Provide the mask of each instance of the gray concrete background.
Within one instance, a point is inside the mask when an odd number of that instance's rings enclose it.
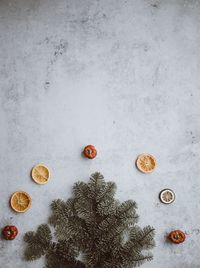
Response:
[[[144,268],[200,268],[200,233],[199,192],[200,154],[199,150],[200,130],[200,1],[190,0],[59,0],[20,0],[16,1],[0,0],[0,7],[0,164],[0,211],[1,227],[7,224],[14,224],[18,226],[20,233],[15,241],[9,242],[0,240],[0,268],[42,268],[42,260],[28,264],[22,260],[24,245],[22,239],[24,233],[29,230],[35,230],[38,225],[45,222],[50,214],[49,205],[52,200],[59,197],[67,199],[71,194],[71,187],[76,180],[87,180],[90,174],[96,171],[102,172],[107,180],[114,180],[118,186],[117,196],[120,200],[133,199],[138,203],[141,227],[151,223],[156,229],[156,238],[157,246],[154,251],[154,261],[144,264]],[[24,214],[16,214],[9,208],[8,201],[11,194],[20,189],[27,191],[32,196],[33,204],[30,210]],[[135,158],[141,152],[149,152],[156,156],[158,163],[157,171],[149,175],[139,174],[134,165]],[[44,186],[39,186],[30,179],[31,166],[41,162],[49,166],[52,174],[51,182]],[[165,241],[166,234],[174,228],[180,228],[187,232],[187,242],[178,246],[171,245]],[[167,186],[175,191],[177,198],[173,204],[167,206],[160,203],[158,199],[159,191]],[[81,149],[88,144],[94,144],[98,149],[98,157],[91,161],[81,157]]]

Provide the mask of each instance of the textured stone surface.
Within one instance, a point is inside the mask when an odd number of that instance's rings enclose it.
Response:
[[[73,183],[78,179],[87,180],[90,174],[96,171],[102,172],[106,178],[114,180],[118,185],[117,197],[121,200],[131,198],[138,202],[141,226],[148,224],[155,226],[157,247],[153,252],[155,260],[142,266],[150,268],[199,268],[200,234],[199,192],[200,154],[199,150],[200,134],[200,13],[200,1],[190,0],[59,0],[55,1],[47,0],[20,0],[16,1],[0,0],[0,7],[0,164],[0,209],[1,227],[11,223],[17,225],[20,233],[15,241],[11,242],[0,240],[0,268],[42,267],[42,260],[30,264],[23,261],[22,256],[24,245],[22,239],[24,232],[35,229],[37,225],[46,221],[50,213],[49,206],[51,200],[58,197],[69,198]],[[20,190],[26,191],[32,196],[33,202],[32,208],[25,214],[15,214],[9,207],[8,200],[13,191]],[[147,152],[155,155],[158,161],[158,168],[154,173],[147,175],[138,172],[133,164],[137,154]],[[32,166],[41,162],[50,167],[52,175],[50,182],[44,186],[37,185],[29,178]],[[187,231],[187,240],[183,245],[175,246],[165,241],[165,235],[175,227]],[[168,206],[161,204],[158,199],[159,190],[167,187],[172,188],[176,194],[176,201]],[[88,144],[94,144],[98,149],[98,157],[93,160],[84,159],[80,153],[83,147]]]

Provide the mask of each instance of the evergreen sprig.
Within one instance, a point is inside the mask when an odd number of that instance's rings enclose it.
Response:
[[[49,224],[55,228],[55,233],[56,241],[52,242],[52,236],[50,228],[47,224],[40,225],[36,232],[30,232],[26,233],[24,239],[27,244],[25,251],[25,259],[31,261],[39,258],[44,255],[46,258],[45,268],[126,268],[130,268],[139,266],[145,262],[152,260],[153,256],[147,251],[155,246],[154,239],[154,228],[147,226],[142,229],[137,225],[138,217],[136,213],[137,204],[131,200],[121,203],[114,198],[116,187],[115,183],[111,182],[105,182],[104,178],[99,172],[92,174],[88,183],[80,182],[75,183],[73,190],[73,197],[65,201],[58,199],[52,202],[51,206],[52,214],[49,220]]]

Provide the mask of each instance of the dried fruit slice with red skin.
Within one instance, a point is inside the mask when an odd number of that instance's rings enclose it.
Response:
[[[183,243],[185,241],[186,237],[185,233],[183,231],[179,230],[175,230],[171,232],[170,233],[168,236],[168,237],[172,243],[177,244]]]
[[[15,239],[16,235],[17,237],[18,231],[18,230],[16,226],[11,225],[7,225],[7,227],[6,225],[2,231],[2,234],[4,238],[4,239],[8,240],[12,240]]]
[[[96,148],[92,145],[87,145],[84,149],[84,153],[85,157],[90,158],[88,159],[92,159],[96,157],[97,153],[97,152]]]

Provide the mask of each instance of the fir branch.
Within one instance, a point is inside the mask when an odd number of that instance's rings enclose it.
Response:
[[[97,201],[99,203],[104,199],[106,198],[113,199],[114,195],[116,191],[116,184],[113,182],[108,182],[106,186],[100,195],[98,196]]]
[[[50,229],[48,225],[44,224],[39,226],[36,232],[30,232],[26,233],[24,237],[24,241],[28,243],[28,244],[25,251],[24,256],[26,260],[31,261],[40,258],[43,254],[44,256],[49,247],[51,242],[52,237]]]
[[[57,241],[52,241],[52,237],[50,229],[48,225],[40,225],[36,232],[28,232],[23,239],[28,243],[25,252],[25,256],[26,260],[33,260],[45,255],[46,261],[45,268],[110,268],[130,268],[139,266],[146,261],[150,261],[152,257],[151,253],[143,254],[143,250],[149,250],[155,246],[154,237],[154,228],[147,226],[142,229],[136,225],[139,216],[136,213],[137,205],[134,201],[128,200],[120,204],[114,197],[116,189],[115,183],[111,182],[105,182],[104,177],[99,172],[92,174],[88,183],[78,182],[74,185],[73,190],[74,196],[66,201],[58,199],[52,202],[51,206],[52,214],[48,221],[54,228]],[[79,260],[80,251],[84,256],[84,260]]]

